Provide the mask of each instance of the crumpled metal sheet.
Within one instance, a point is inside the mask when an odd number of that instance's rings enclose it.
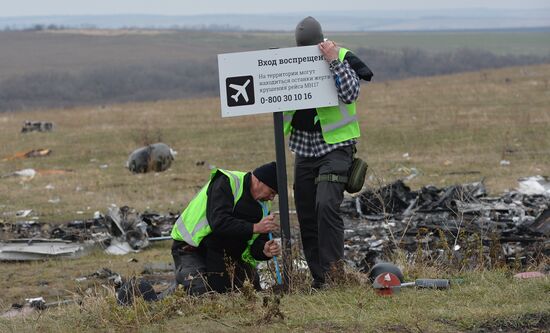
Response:
[[[115,244],[114,239],[111,245],[106,251],[112,254],[125,254],[133,250],[134,251],[145,248],[149,245],[147,230],[147,223],[141,219],[140,214],[135,211],[135,209],[125,206],[119,208],[115,206],[109,208],[108,214],[106,219],[107,225],[110,229],[110,233],[115,236],[119,244]]]
[[[81,246],[85,244],[98,244],[108,248],[112,245],[110,252],[116,252],[116,254],[123,254],[142,249],[148,246],[150,237],[161,237],[169,236],[173,225],[179,215],[170,213],[163,215],[152,212],[137,213],[134,209],[124,206],[120,208],[114,206],[109,209],[108,215],[104,216],[98,212],[90,219],[72,221],[62,224],[53,224],[36,221],[20,221],[13,223],[0,223],[0,240],[17,239],[44,239],[49,241],[66,242],[73,242],[74,246]],[[40,260],[40,256],[28,256],[29,260]],[[22,259],[11,259],[6,256],[3,260],[24,260]],[[26,245],[22,245],[21,252],[25,250]]]
[[[28,240],[12,241],[0,243],[0,261],[19,261],[42,260],[54,257],[73,258],[77,258],[83,255],[86,247],[85,244],[72,243],[67,241],[51,240],[43,240]]]
[[[345,258],[352,265],[360,269],[367,270],[378,261],[387,260],[387,255],[397,248],[404,249],[411,258],[424,257],[457,265],[474,265],[482,262],[487,266],[497,262],[523,264],[540,257],[540,254],[550,255],[549,233],[550,229],[550,196],[538,194],[526,194],[515,191],[505,193],[499,197],[488,197],[483,181],[440,188],[428,185],[414,192],[400,180],[378,189],[368,189],[353,197],[345,197],[341,207],[345,225]]]

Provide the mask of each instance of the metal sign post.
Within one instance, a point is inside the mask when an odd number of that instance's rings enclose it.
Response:
[[[309,46],[224,54],[218,54],[219,82],[222,117],[227,117],[266,113],[273,113],[279,202],[280,220],[283,251],[283,274],[284,286],[288,290],[290,280],[289,273],[292,268],[291,237],[288,199],[284,133],[283,122],[283,111],[305,109],[338,105],[338,97],[328,65],[317,46]]]
[[[280,184],[278,193],[279,197],[280,224],[283,249],[283,277],[284,285],[287,289],[290,284],[290,273],[292,269],[291,233],[290,228],[289,209],[287,187],[286,159],[285,154],[285,147],[283,123],[283,112],[273,112],[275,144],[277,171],[277,182]]]

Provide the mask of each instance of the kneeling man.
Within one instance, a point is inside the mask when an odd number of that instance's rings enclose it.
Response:
[[[260,289],[259,278],[256,269],[257,261],[264,261],[280,254],[281,250],[279,243],[268,239],[267,234],[278,229],[274,215],[270,214],[270,203],[278,192],[275,161],[261,166],[250,172],[231,171],[222,169],[212,169],[210,180],[193,199],[175,223],[171,233],[173,239],[172,254],[175,265],[177,282],[185,287],[190,294],[197,295],[212,290],[222,293],[242,286],[243,282],[247,280],[251,281],[256,289]]]

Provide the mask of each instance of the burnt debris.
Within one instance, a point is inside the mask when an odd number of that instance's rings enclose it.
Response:
[[[519,266],[535,262],[550,254],[550,196],[546,194],[525,194],[518,191],[510,191],[499,197],[488,197],[483,182],[458,185],[441,188],[433,186],[426,186],[414,192],[400,180],[378,189],[368,189],[353,197],[346,197],[341,207],[345,223],[345,255],[348,262],[361,270],[367,271],[374,263],[388,259],[389,254],[398,248],[404,250],[409,259],[435,261],[458,268],[491,267],[505,264]]]
[[[25,121],[21,130],[22,133],[26,133],[35,131],[42,132],[49,132],[53,130],[54,126],[52,122],[34,121]]]
[[[550,254],[550,193],[547,179],[530,177],[520,182],[519,190],[507,192],[497,197],[489,197],[483,182],[455,185],[446,187],[426,186],[416,191],[411,190],[404,182],[400,180],[377,189],[367,189],[354,196],[347,196],[341,206],[345,227],[345,258],[351,266],[366,272],[377,262],[390,260],[396,249],[402,250],[410,261],[423,261],[448,265],[460,269],[506,265],[518,268],[530,264],[537,264]],[[108,253],[122,254],[143,249],[152,241],[170,239],[171,229],[177,218],[178,214],[139,213],[127,206],[119,207],[112,206],[105,216],[96,211],[94,218],[74,221],[63,224],[49,224],[32,220],[9,223],[0,223],[0,239],[45,239],[85,243],[100,244],[106,248]],[[300,237],[296,231],[292,236],[296,242]],[[525,184],[535,185],[526,189]],[[20,240],[16,246],[23,246]]]
[[[126,164],[127,168],[134,173],[161,172],[167,170],[171,165],[174,158],[177,153],[167,145],[163,143],[155,143],[135,150],[130,155]]]
[[[34,250],[25,244],[32,244],[37,248],[37,240],[41,241],[42,246],[60,246],[57,244],[72,243],[80,246],[79,250],[92,246],[98,245],[106,248],[107,253],[118,254],[124,254],[141,250],[149,245],[150,241],[168,239],[173,224],[179,215],[170,213],[165,215],[152,212],[137,213],[134,209],[124,206],[119,208],[113,205],[105,216],[96,211],[93,218],[88,219],[71,221],[63,224],[53,224],[36,221],[18,221],[14,223],[0,223],[0,260],[37,260],[66,255],[68,244],[64,244],[64,251],[49,251],[43,255],[36,254],[46,252],[39,248],[40,252]],[[34,253],[31,257],[28,252]],[[19,255],[24,252],[25,256]]]

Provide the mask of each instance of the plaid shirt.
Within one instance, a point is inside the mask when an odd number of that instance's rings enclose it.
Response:
[[[342,142],[334,144],[329,144],[325,142],[321,132],[317,131],[312,132],[293,129],[289,141],[289,147],[291,151],[302,157],[320,157],[340,147],[352,145],[357,143],[357,139],[352,139]],[[336,59],[330,63],[329,68],[333,75],[337,89],[338,96],[341,101],[347,104],[354,102],[358,97],[360,89],[360,85],[359,78],[355,72],[345,59],[343,63]]]

